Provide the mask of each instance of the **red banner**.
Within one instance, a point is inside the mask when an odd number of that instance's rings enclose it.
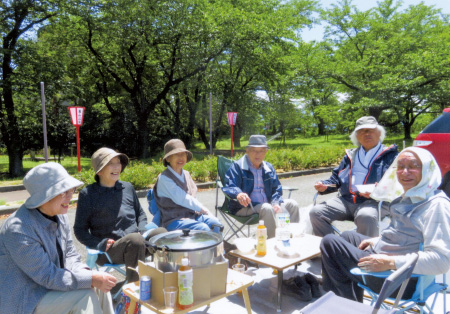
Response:
[[[231,127],[232,126],[236,125],[237,113],[238,112],[227,112],[228,118],[228,123]]]
[[[69,109],[71,117],[72,124],[75,126],[81,126],[83,123],[83,119],[84,115],[85,107],[69,107]]]

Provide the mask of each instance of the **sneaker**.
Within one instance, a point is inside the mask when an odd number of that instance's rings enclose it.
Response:
[[[311,289],[312,297],[315,298],[320,298],[322,295],[317,278],[313,275],[309,273],[308,273],[304,275],[306,282],[310,285]]]

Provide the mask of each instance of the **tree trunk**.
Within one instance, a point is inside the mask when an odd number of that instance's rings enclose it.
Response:
[[[234,147],[241,147],[240,139],[241,137],[242,131],[239,123],[235,123],[237,124],[232,128],[234,128],[233,133],[233,139]]]
[[[138,133],[137,144],[138,142],[137,151],[137,155],[138,155],[140,159],[142,159],[150,157],[149,150],[149,129],[147,123],[147,115],[142,114],[144,115],[139,115],[138,120]]]
[[[7,146],[6,144],[8,153],[9,161],[9,175],[12,179],[13,178],[19,177],[24,175],[22,160],[23,162],[23,154],[22,150],[21,145],[19,145],[13,141],[8,145]]]
[[[210,149],[209,138],[209,136],[206,136],[205,130],[199,127],[198,126],[197,130],[199,134],[200,138],[204,144],[205,145],[205,149]]]

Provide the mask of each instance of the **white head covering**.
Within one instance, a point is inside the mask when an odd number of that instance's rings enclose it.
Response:
[[[416,147],[410,147],[403,150],[396,158],[384,175],[370,196],[372,198],[379,201],[384,201],[391,202],[404,194],[405,197],[410,197],[412,202],[415,203],[422,201],[433,195],[435,190],[441,185],[441,172],[435,159],[431,153],[424,149]],[[399,182],[396,175],[398,157],[402,153],[407,151],[415,153],[418,156],[422,163],[422,179],[416,186],[410,189],[405,194],[402,186]]]

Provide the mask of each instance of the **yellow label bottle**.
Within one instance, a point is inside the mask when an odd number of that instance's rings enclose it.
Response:
[[[193,272],[192,268],[188,264],[188,259],[183,257],[182,261],[182,265],[178,271],[178,297],[177,301],[179,310],[183,310],[192,307],[194,302],[193,297]]]
[[[260,256],[265,256],[266,254],[266,246],[267,234],[267,230],[265,226],[264,225],[264,221],[260,220],[256,231],[257,249],[257,255]]]

